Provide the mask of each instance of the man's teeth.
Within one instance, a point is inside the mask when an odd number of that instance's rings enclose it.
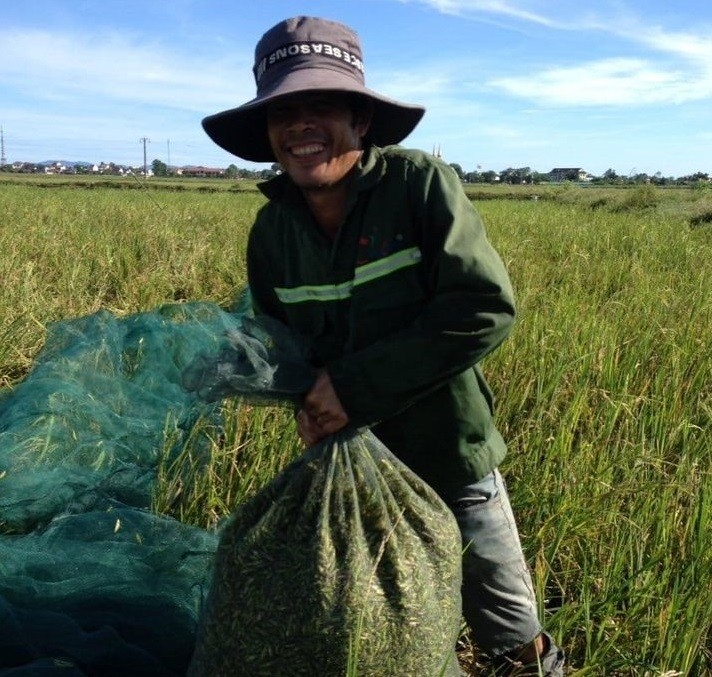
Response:
[[[299,156],[302,156],[321,152],[323,150],[324,146],[320,144],[311,144],[309,145],[294,147],[291,150],[292,154]]]

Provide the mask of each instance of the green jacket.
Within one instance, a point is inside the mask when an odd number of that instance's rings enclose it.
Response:
[[[333,242],[321,232],[312,218],[298,189],[285,174],[260,186],[269,201],[260,211],[249,238],[247,257],[248,279],[256,313],[267,313],[306,336],[315,366],[326,367],[340,399],[354,426],[370,426],[387,447],[446,498],[458,487],[478,480],[496,467],[506,455],[505,443],[493,423],[492,394],[476,364],[506,338],[515,315],[512,287],[501,259],[489,243],[482,224],[452,168],[424,153],[394,147],[366,149],[350,186],[345,220]]]

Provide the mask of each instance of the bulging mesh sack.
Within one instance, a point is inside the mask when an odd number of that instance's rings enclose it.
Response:
[[[460,626],[461,545],[455,518],[435,492],[393,455],[369,430],[344,432],[313,447],[235,513],[221,535],[210,593],[199,631],[196,651],[189,673],[190,677],[257,677],[261,676],[318,677],[420,677],[455,676],[460,674],[454,649]]]

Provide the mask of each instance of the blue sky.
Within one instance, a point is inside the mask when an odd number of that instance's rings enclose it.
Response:
[[[603,0],[585,3],[528,0],[203,0],[27,0],[2,3],[0,26],[0,117],[7,161],[78,160],[143,165],[143,137],[149,138],[146,157],[176,164],[255,167],[217,148],[199,125],[203,116],[241,104],[255,96],[251,70],[255,43],[268,28],[285,17],[304,14],[344,21],[358,31],[363,45],[367,85],[388,96],[427,107],[426,116],[403,144],[431,151],[438,146],[444,158],[468,171],[528,166],[541,173],[560,166],[581,167],[596,175],[612,168],[620,174],[641,173],[681,176],[699,171],[712,172],[712,3],[695,0]]]

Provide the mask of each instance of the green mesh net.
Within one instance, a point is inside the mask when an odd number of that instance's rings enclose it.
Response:
[[[198,420],[221,424],[217,398],[241,393],[259,400],[285,400],[304,392],[313,378],[294,341],[283,339],[268,322],[257,322],[244,311],[229,313],[210,303],[166,305],[154,311],[118,318],[107,311],[50,325],[44,347],[27,378],[0,398],[0,675],[70,674],[93,675],[184,675],[193,647],[197,620],[217,544],[217,535],[150,512],[160,456],[179,453]]]
[[[120,319],[106,311],[50,325],[44,347],[26,380],[0,394],[0,675],[185,676],[195,647],[198,623],[208,594],[219,535],[152,512],[159,462],[180,455],[197,424],[221,425],[220,399],[237,394],[259,403],[297,401],[314,380],[301,346],[279,323],[251,317],[246,304],[231,313],[214,304],[198,302],[166,306]],[[387,623],[395,641],[406,642],[396,629],[408,614],[387,615],[405,600],[407,610],[426,601],[423,629],[445,618],[432,661],[447,659],[459,621],[458,556],[459,536],[454,520],[432,492],[401,469],[377,481],[373,468],[396,459],[370,442],[368,454],[348,452],[349,445],[364,446],[358,433],[337,458],[351,457],[350,473],[362,473],[351,510],[362,526],[350,532],[336,512],[332,520],[342,547],[354,536],[362,540],[364,559],[345,559],[358,565],[351,574],[358,584],[339,600],[343,625],[334,638],[342,643],[353,638],[354,616],[344,612],[354,594],[364,592],[364,571],[389,571],[409,582],[402,567],[394,569],[394,543],[419,556],[416,589],[405,596],[400,583],[375,596],[388,602],[364,618],[378,637],[378,623]],[[243,612],[238,622],[258,633],[270,631],[274,619],[300,618],[305,600],[297,596],[291,609],[283,607],[291,583],[288,570],[281,569],[279,609],[270,610],[269,587],[274,578],[269,558],[249,563],[257,568],[265,598]],[[312,470],[297,479],[292,466],[238,513],[266,526],[260,533],[279,541],[292,522],[288,514],[280,525],[264,496],[277,496],[286,483],[303,488],[313,479],[315,454],[324,453],[322,444],[295,466]],[[236,654],[225,674],[292,674],[288,672],[251,672]],[[302,519],[300,533],[313,544],[323,528]],[[398,524],[384,552],[379,550],[385,530]],[[358,516],[358,501],[376,514],[370,520]],[[330,463],[322,462],[317,488]],[[380,657],[387,647],[362,654]],[[323,608],[323,600],[311,599],[313,608]],[[438,583],[433,593],[427,593],[428,581]],[[388,483],[397,487],[386,501]],[[326,579],[322,591],[335,593]],[[305,498],[290,493],[292,504]],[[335,628],[333,607],[328,626]],[[299,546],[289,541],[296,556]]]

